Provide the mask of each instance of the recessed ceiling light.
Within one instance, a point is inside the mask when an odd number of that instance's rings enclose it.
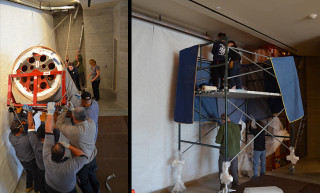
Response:
[[[309,17],[307,18],[312,19],[316,19],[318,15],[314,13],[313,13],[307,16]]]

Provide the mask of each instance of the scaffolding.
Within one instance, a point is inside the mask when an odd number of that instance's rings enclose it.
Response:
[[[181,139],[181,123],[178,124],[178,147],[179,153],[181,150],[181,143],[187,143],[192,145],[183,152],[183,153],[190,149],[193,145],[197,145],[220,149],[220,146],[210,144],[202,143],[202,138],[209,134],[209,133],[215,129],[217,125],[212,129],[206,133],[202,136],[201,128],[202,124],[202,120],[208,120],[213,123],[217,123],[220,118],[211,118],[204,115],[201,111],[201,105],[202,97],[209,97],[224,98],[225,102],[225,114],[226,114],[224,123],[225,127],[225,132],[224,134],[225,138],[224,142],[225,148],[225,161],[229,160],[228,159],[228,146],[227,148],[228,140],[227,138],[228,134],[228,117],[236,111],[239,111],[249,119],[257,125],[262,128],[261,130],[251,141],[247,142],[247,135],[249,134],[246,128],[246,143],[245,147],[240,150],[236,156],[231,159],[230,163],[242,152],[249,146],[260,133],[265,132],[269,134],[265,136],[272,136],[291,152],[292,150],[285,144],[277,138],[290,138],[291,142],[291,147],[295,147],[294,130],[294,123],[292,123],[291,128],[290,136],[284,136],[274,135],[266,129],[285,109],[284,105],[281,111],[274,115],[271,121],[267,123],[264,127],[257,122],[257,121],[247,114],[247,107],[245,111],[241,110],[241,106],[247,105],[247,99],[252,98],[260,98],[277,97],[281,97],[281,93],[275,93],[255,91],[241,90],[228,90],[228,80],[236,77],[243,76],[262,71],[264,71],[274,77],[277,77],[267,70],[272,69],[272,67],[268,67],[264,68],[259,65],[258,64],[242,54],[241,52],[245,52],[247,53],[256,55],[270,59],[270,57],[255,53],[245,50],[239,48],[231,47],[228,48],[234,51],[260,68],[259,70],[241,74],[234,76],[228,77],[228,49],[226,49],[225,56],[225,62],[221,64],[217,64],[208,66],[201,66],[204,61],[202,57],[202,48],[209,45],[214,42],[209,42],[207,43],[198,45],[200,50],[197,59],[197,66],[196,71],[208,71],[208,69],[215,68],[223,66],[225,67],[224,78],[224,90],[200,91],[195,91],[194,96],[199,96],[199,108],[198,110],[193,107],[193,110],[198,113],[199,122],[198,125],[199,132],[198,141],[190,141]],[[246,99],[245,102],[238,106],[228,99],[231,98],[241,98]],[[228,114],[228,103],[232,105],[236,109]],[[207,80],[211,78],[209,77],[196,81]],[[224,42],[228,42],[226,37]]]

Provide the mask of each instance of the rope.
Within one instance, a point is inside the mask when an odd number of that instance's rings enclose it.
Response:
[[[55,27],[55,28],[51,30],[49,34],[40,41],[37,45],[38,46],[45,40],[50,36],[48,35],[52,35],[51,34],[56,28],[62,24],[64,20],[68,17],[70,13]]]
[[[14,115],[20,123],[21,126],[22,124],[22,123],[15,111],[13,110]],[[12,105],[12,102],[8,99],[7,99],[10,103],[10,108],[11,106],[14,110],[14,105]],[[21,106],[21,108],[22,108],[22,107]]]
[[[72,13],[70,14],[69,27],[68,32],[67,43],[65,56],[65,60],[67,58],[68,50],[69,39],[71,26],[72,17]]]

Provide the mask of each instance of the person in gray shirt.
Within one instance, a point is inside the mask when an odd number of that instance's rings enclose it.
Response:
[[[75,193],[77,192],[75,187],[76,183],[76,174],[86,163],[88,159],[87,155],[81,150],[69,144],[65,143],[55,143],[53,129],[54,125],[53,114],[55,110],[54,103],[49,102],[47,109],[48,112],[45,127],[46,134],[44,142],[43,153],[43,158],[45,169],[45,184],[46,190],[50,193]],[[75,157],[69,159],[65,157],[65,148],[71,149],[70,150]]]
[[[10,126],[11,131],[9,135],[9,140],[13,147],[14,147],[16,154],[17,157],[26,171],[27,174],[26,179],[26,192],[30,192],[34,187],[35,192],[39,191],[39,188],[37,174],[37,170],[38,170],[34,155],[27,133],[24,132],[24,130],[23,126],[19,120],[14,120],[11,124],[11,128]]]
[[[91,95],[90,93],[85,91],[81,95],[81,99],[82,105],[85,109],[87,116],[95,122],[96,126],[96,130],[95,141],[97,140],[98,130],[98,126],[99,108],[99,104],[95,100],[91,100]]]
[[[42,156],[43,149],[43,145],[45,133],[45,126],[41,124],[38,128],[37,133],[35,129],[35,124],[33,119],[32,108],[32,107],[27,105],[23,105],[23,109],[28,112],[28,136],[31,147],[32,147],[35,158],[36,163],[38,167],[37,174],[38,182],[40,193],[45,193],[47,192],[45,188],[45,169],[43,161],[43,154]]]
[[[100,78],[100,66],[97,65],[95,60],[90,58],[89,63],[91,66],[91,72],[87,78],[88,80],[91,76],[91,80],[90,80],[92,84],[93,92],[94,97],[92,98],[98,101],[100,100],[99,90]]]
[[[56,126],[60,131],[70,142],[70,144],[80,149],[85,152],[89,159],[86,164],[77,174],[79,180],[78,185],[84,193],[100,192],[99,183],[94,172],[97,168],[95,157],[97,153],[97,150],[95,144],[96,126],[93,120],[87,117],[84,107],[77,107],[72,110],[72,117],[75,125],[65,122],[67,112],[65,111],[60,114],[57,119]]]

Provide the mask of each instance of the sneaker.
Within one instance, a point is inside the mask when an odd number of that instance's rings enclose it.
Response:
[[[34,189],[34,186],[33,186],[29,188],[26,188],[26,191],[27,193],[32,192],[30,191]]]

